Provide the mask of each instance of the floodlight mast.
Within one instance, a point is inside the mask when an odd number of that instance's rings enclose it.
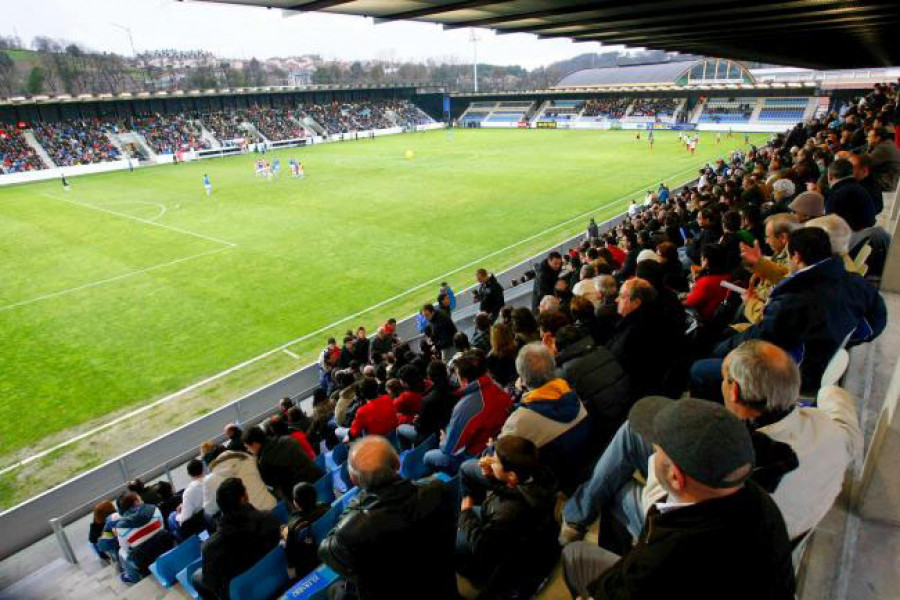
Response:
[[[120,29],[126,32],[128,37],[132,53],[133,58],[136,58],[136,53],[132,35],[131,29],[128,27],[114,23],[111,23],[112,26]]]
[[[474,92],[478,94],[478,68],[477,49],[477,45],[480,40],[475,29],[470,30],[470,41],[473,47],[473,70]]]

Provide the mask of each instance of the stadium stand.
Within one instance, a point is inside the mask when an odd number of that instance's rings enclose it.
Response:
[[[296,119],[294,110],[256,107],[246,111],[245,118],[267,139],[271,141],[279,141],[302,138],[306,135],[305,130]]]
[[[70,120],[59,122],[44,122],[33,125],[32,130],[36,138],[57,166],[68,166],[89,164],[120,159],[121,153],[107,137],[104,123],[99,120]]]
[[[21,131],[16,126],[0,123],[0,173],[14,173],[42,169],[46,167],[25,139]]]
[[[846,469],[861,455],[862,433],[854,399],[841,386],[845,348],[875,341],[887,325],[887,311],[877,287],[884,264],[877,261],[883,194],[897,190],[900,150],[873,122],[895,122],[897,89],[878,87],[878,93],[776,136],[765,146],[736,151],[701,169],[700,179],[678,190],[661,186],[608,232],[589,225],[585,240],[565,254],[553,252],[533,266],[532,309],[507,306],[503,288],[490,273],[479,272],[476,302],[490,332],[489,351],[463,350],[451,309],[452,290],[441,287],[436,305],[422,306],[424,338],[416,351],[396,337],[394,323],[386,322],[372,339],[349,330],[340,345],[332,338],[319,357],[320,385],[313,398],[281,401],[266,422],[243,433],[250,454],[242,476],[250,505],[222,506],[225,517],[264,525],[289,508],[288,531],[319,552],[293,574],[288,599],[346,578],[367,591],[405,585],[426,573],[459,571],[487,597],[533,597],[548,580],[559,557],[558,532],[566,581],[582,597],[628,585],[633,575],[625,565],[640,565],[644,577],[663,577],[652,538],[632,547],[645,522],[665,521],[667,513],[653,508],[689,486],[693,498],[691,512],[664,556],[710,598],[745,568],[708,539],[696,543],[703,555],[677,552],[684,541],[693,542],[705,503],[719,502],[715,523],[721,543],[752,545],[745,559],[766,555],[745,585],[756,598],[766,586],[794,596],[794,568],[810,536],[839,496]],[[276,537],[251,564],[226,572],[233,599],[254,597],[254,580],[270,599],[289,587],[292,554],[280,546]],[[385,125],[409,107],[364,103],[305,106],[302,112],[330,131]],[[631,107],[647,118],[675,115],[678,102],[615,100],[543,106],[546,119],[579,110],[593,118],[621,118]],[[95,512],[94,545],[114,563],[132,534],[114,508]],[[181,575],[195,562],[197,537],[145,565],[166,587],[191,580]],[[709,100],[702,115],[718,122],[747,122],[754,105],[742,98]],[[377,582],[367,560],[347,561],[355,553],[387,553],[407,570],[404,581]],[[853,170],[843,130],[879,141],[867,153],[870,172]],[[372,516],[382,509],[395,533],[388,550],[369,538]],[[618,564],[581,540],[602,514],[601,523],[618,523],[600,530],[600,547],[629,556]],[[268,487],[281,491],[288,476],[295,495],[268,513],[256,507]],[[471,103],[472,116],[530,110],[531,103]],[[174,495],[135,485],[145,505],[172,512]],[[563,469],[574,478],[558,525],[554,519],[558,477]],[[637,470],[641,474],[644,505],[621,505]],[[272,469],[270,444],[308,467]],[[465,497],[457,514],[438,500],[444,482]],[[769,104],[775,118],[805,110],[807,99]],[[671,462],[648,472],[652,437]],[[209,465],[225,456],[226,448],[211,443],[201,454]],[[337,496],[335,484],[351,472],[358,485]],[[724,280],[753,291],[746,298],[719,285]],[[240,439],[233,438],[226,452],[247,458]],[[578,432],[588,427],[595,445],[586,451]],[[399,497],[416,511],[384,510]],[[702,423],[714,418],[721,424],[714,439]],[[859,206],[869,207],[864,222],[851,229]],[[474,558],[476,565],[453,561],[454,552]],[[427,539],[429,562],[415,556]],[[310,444],[315,461],[301,450],[301,440]],[[598,581],[597,563],[610,571]],[[735,506],[721,502],[726,489]],[[304,489],[314,500],[304,506]]]
[[[154,151],[158,154],[172,154],[178,151],[209,149],[211,144],[202,138],[201,131],[189,115],[168,115],[156,114],[133,118],[126,124],[126,129],[134,131],[142,135]]]
[[[808,98],[766,98],[763,103],[762,107],[757,118],[761,122],[773,122],[793,124],[803,119],[803,117],[809,103]]]
[[[749,123],[757,99],[750,98],[731,98],[727,99],[715,98],[711,98],[705,103],[703,111],[699,118],[698,123]]]
[[[205,126],[209,129],[215,138],[224,146],[237,145],[237,140],[242,140],[249,134],[243,126],[245,120],[243,111],[218,111],[202,114],[201,120]]]

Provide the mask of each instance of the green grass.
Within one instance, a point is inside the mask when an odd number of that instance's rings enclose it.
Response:
[[[681,184],[702,163],[732,149],[706,134],[696,157],[687,155],[674,133],[658,133],[653,153],[630,132],[470,130],[405,135],[275,152],[285,166],[291,155],[304,161],[308,178],[300,181],[284,176],[271,183],[253,176],[254,155],[74,178],[68,194],[57,181],[0,189],[0,332],[0,456],[22,455],[50,435],[169,393],[241,362],[600,206],[594,215],[603,220],[623,211],[625,195],[639,193],[662,180]],[[585,217],[483,261],[488,269],[508,266],[583,228]],[[339,331],[358,323],[373,326],[388,316],[402,317],[436,295],[436,283],[332,329]],[[241,390],[300,366],[286,355],[279,355],[242,382],[210,388],[207,395],[223,402]],[[291,349],[307,359],[323,344],[324,333]],[[472,283],[475,266],[445,276],[458,288]],[[214,193],[206,199],[201,182],[204,172],[212,178]],[[403,157],[407,148],[416,152],[412,161]],[[192,408],[183,410],[185,420],[197,412]]]

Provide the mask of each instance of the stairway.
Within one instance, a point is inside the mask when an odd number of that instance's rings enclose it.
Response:
[[[30,130],[24,130],[23,135],[25,140],[42,160],[47,168],[56,168],[56,166],[49,155],[37,140],[32,131]]]
[[[212,149],[218,149],[222,148],[222,145],[206,127],[200,118],[193,121],[201,132],[201,138],[209,143]]]
[[[151,576],[131,586],[122,583],[115,567],[110,565],[103,566],[97,558],[91,557],[76,565],[72,565],[59,558],[52,561],[41,569],[0,592],[0,600],[190,600],[190,596],[178,585],[166,590]]]
[[[138,147],[145,153],[149,160],[155,159],[157,155],[147,142],[143,136],[135,132],[118,133],[116,137],[117,137],[120,144],[127,144],[129,143],[134,144]]]

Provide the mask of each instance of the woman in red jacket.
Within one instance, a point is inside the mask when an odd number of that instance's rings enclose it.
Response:
[[[366,403],[357,410],[348,435],[349,440],[354,440],[367,435],[377,435],[388,436],[396,430],[398,424],[392,396],[388,395],[377,396],[378,388],[377,381],[373,378],[367,378],[358,384],[360,396],[366,399]],[[387,382],[388,388],[395,387],[391,382],[395,379]]]
[[[696,309],[702,321],[708,322],[713,317],[718,306],[727,298],[729,291],[721,286],[721,281],[730,281],[731,277],[727,270],[727,261],[726,248],[719,244],[708,244],[703,247],[701,255],[701,269],[695,282],[684,301],[684,305]]]
[[[397,374],[403,388],[394,398],[393,402],[399,424],[413,424],[421,409],[422,395],[425,390],[425,383],[422,375],[417,367],[410,364],[400,368]]]

